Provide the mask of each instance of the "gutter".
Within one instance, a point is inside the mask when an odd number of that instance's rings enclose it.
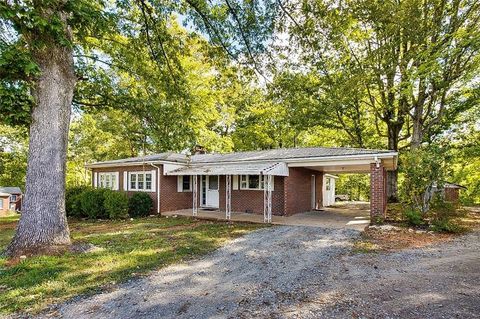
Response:
[[[155,165],[152,163],[146,163],[157,169],[157,183],[156,187],[157,197],[157,214],[161,215],[160,214],[160,167]]]

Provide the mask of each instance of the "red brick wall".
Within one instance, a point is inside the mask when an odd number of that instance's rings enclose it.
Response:
[[[232,212],[244,212],[249,211],[258,214],[263,214],[264,206],[264,190],[232,190],[232,198],[231,202],[232,206]],[[278,176],[274,176],[274,189],[272,193],[272,215],[284,215],[284,177]],[[226,194],[225,184],[226,182],[226,176],[220,176],[219,196],[220,210],[225,212]],[[233,183],[233,177],[232,179],[232,185]]]
[[[161,186],[160,191],[160,204],[161,212],[173,211],[183,209],[192,208],[193,203],[193,192],[177,192],[177,176],[167,176],[163,175],[163,166],[161,172],[161,177],[160,182]]]
[[[323,207],[323,173],[319,172],[316,172],[316,208],[319,209],[322,207]]]
[[[156,191],[160,190],[160,212],[170,211],[189,208],[192,208],[192,192],[177,192],[177,176],[163,176],[163,165],[159,164],[160,170],[160,185],[158,185],[158,176],[156,176],[156,185],[157,183]],[[101,168],[96,168],[92,169],[92,186],[93,184],[93,180],[94,172],[119,172],[119,190],[124,191],[123,178],[123,172],[148,171],[155,170],[158,175],[157,169],[151,165],[137,166]],[[152,213],[156,213],[158,205],[157,200],[157,191],[154,192],[148,192],[154,203]],[[137,192],[134,191],[126,191],[127,195],[130,196]]]
[[[321,172],[316,171],[303,168],[289,168],[289,177],[274,176],[274,190],[272,193],[272,214],[277,215],[290,215],[311,210],[311,176],[316,175],[316,200],[318,208],[322,206],[322,184],[323,176]],[[179,210],[192,208],[192,192],[177,192],[177,176],[163,176],[163,165],[158,165],[160,168],[160,182],[157,187],[160,191],[160,212]],[[243,212],[250,211],[254,213],[263,214],[264,201],[263,200],[264,192],[260,190],[242,190],[232,190],[232,212]],[[155,169],[149,165],[143,166],[120,167],[104,168],[96,168],[92,170],[92,177],[94,172],[119,172],[119,189],[123,191],[123,173],[135,171],[149,171]],[[219,207],[223,212],[225,209],[225,176],[220,176],[219,191]],[[154,207],[153,212],[157,211],[157,192],[148,192],[154,202]],[[135,192],[129,191],[126,193],[130,196]],[[200,188],[198,185],[198,196],[200,196]],[[200,184],[200,176],[197,183]]]
[[[121,166],[117,167],[101,168],[96,168],[92,169],[92,187],[94,184],[94,173],[107,172],[119,172],[119,191],[124,191],[123,176],[124,172],[129,172],[148,171],[157,170],[150,165],[139,165],[137,166],[127,166],[123,167]],[[154,204],[153,205],[152,213],[157,213],[157,197],[156,192],[146,192],[152,199]],[[130,196],[137,192],[131,191],[126,191],[127,195]],[[158,179],[156,175],[156,183],[158,183]],[[97,183],[98,186],[98,180]],[[158,184],[157,188],[158,190]],[[98,179],[98,174],[97,177]]]
[[[321,204],[322,200],[322,189],[321,187],[323,176],[321,172],[299,167],[289,168],[289,176],[284,179],[284,210],[287,215],[310,211],[312,210],[312,203],[311,198],[312,194],[311,176],[316,175],[316,202]]]
[[[385,218],[387,201],[386,186],[386,171],[382,163],[377,167],[377,163],[372,163],[370,169],[371,170],[370,177],[370,214],[373,222],[375,217]]]

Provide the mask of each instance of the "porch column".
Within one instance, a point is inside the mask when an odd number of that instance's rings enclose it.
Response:
[[[371,223],[375,223],[382,220],[386,217],[387,192],[386,185],[386,170],[380,160],[379,162],[370,164],[370,213]]]
[[[197,216],[198,212],[198,197],[197,193],[198,185],[197,180],[198,182],[198,176],[193,174],[192,197],[193,195],[192,202],[192,210],[193,216]]]
[[[263,175],[264,183],[264,222],[267,223],[271,223],[272,219],[272,175]]]
[[[226,219],[230,221],[231,215],[231,175],[226,175],[226,215]]]

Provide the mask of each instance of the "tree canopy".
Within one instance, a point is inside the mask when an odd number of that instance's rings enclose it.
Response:
[[[228,0],[217,1],[195,0],[164,1],[152,0],[72,0],[28,1],[0,0],[0,183],[24,186],[35,207],[27,201],[25,219],[35,216],[37,208],[60,213],[47,213],[55,223],[64,223],[64,184],[89,184],[89,177],[84,168],[84,163],[166,151],[188,152],[196,145],[202,145],[208,152],[219,152],[305,146],[341,146],[389,149],[402,152],[431,145],[448,154],[446,166],[452,168],[444,178],[468,186],[468,201],[479,201],[478,168],[479,137],[480,3],[469,0],[423,0],[387,1],[365,0],[331,1],[266,0],[258,1]],[[43,177],[49,168],[46,153],[57,168],[50,204],[35,199],[48,181]],[[396,193],[397,172],[389,175],[391,194]],[[350,180],[362,186],[365,181],[351,175]],[[357,186],[356,197],[364,197]]]

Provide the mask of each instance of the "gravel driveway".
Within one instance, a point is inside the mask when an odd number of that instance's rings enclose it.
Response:
[[[460,238],[452,242],[433,247],[386,254],[351,254],[352,241],[360,234],[355,230],[292,226],[282,226],[259,230],[249,234],[198,260],[165,268],[144,278],[132,280],[111,291],[87,298],[79,298],[61,306],[49,315],[67,318],[353,318],[359,317],[374,318],[474,318],[480,313],[480,240],[478,232]]]

